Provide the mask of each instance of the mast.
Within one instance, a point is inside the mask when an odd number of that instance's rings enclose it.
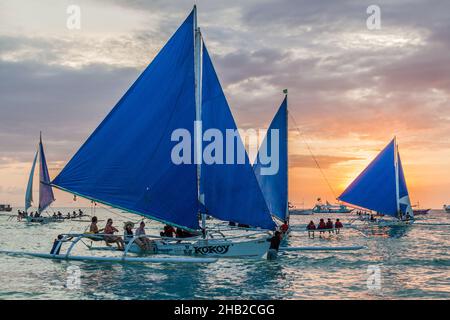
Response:
[[[399,193],[399,176],[398,157],[398,150],[397,139],[395,135],[394,140],[394,153],[395,173],[395,177],[396,195],[397,215],[397,217],[400,217],[400,212]]]
[[[202,70],[202,38],[200,29],[197,22],[197,9],[195,4],[193,9],[194,13],[194,61],[195,83],[195,94],[196,114],[196,118],[194,131],[195,141],[195,152],[194,156],[197,167],[197,185],[198,203],[204,205],[204,194],[202,194],[201,185],[202,144]],[[206,215],[203,211],[199,209],[202,219],[203,238],[206,236],[205,230],[206,226]]]
[[[288,133],[289,133],[288,126],[288,97],[288,89],[284,89],[283,92],[285,94],[286,104],[286,129],[285,127],[286,133],[286,169],[287,173],[286,186],[286,219],[289,223],[289,154]]]

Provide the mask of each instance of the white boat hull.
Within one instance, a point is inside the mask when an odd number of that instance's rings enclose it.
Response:
[[[234,241],[223,239],[210,239],[187,242],[161,241],[158,240],[153,243],[156,245],[156,251],[151,253],[162,254],[192,256],[223,258],[240,258],[244,257],[255,258],[262,258],[268,251],[270,244],[265,238],[257,238],[259,239],[254,239],[238,241]],[[147,253],[136,244],[132,244],[129,250],[132,253],[143,254]]]

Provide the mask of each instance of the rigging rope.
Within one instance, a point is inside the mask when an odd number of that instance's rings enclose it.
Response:
[[[291,112],[288,112],[288,113],[292,120],[294,124],[295,128],[301,137],[307,148],[310,154],[326,183],[332,194],[335,199],[337,199],[335,192],[325,174],[313,152],[311,148],[307,142],[306,139],[300,130],[298,125],[296,121]]]

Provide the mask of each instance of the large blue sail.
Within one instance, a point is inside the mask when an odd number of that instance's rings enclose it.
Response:
[[[288,194],[287,184],[288,182],[288,157],[287,140],[288,136],[287,109],[287,96],[283,101],[269,127],[265,138],[259,150],[254,167],[255,174],[266,201],[268,207],[271,213],[283,221],[287,218]],[[269,156],[272,160],[271,164],[264,161],[259,161]],[[277,173],[271,172],[270,167],[278,167]],[[272,145],[278,149],[278,152],[272,149]]]
[[[39,200],[39,212],[44,211],[54,200],[54,196],[52,188],[50,184],[51,181],[49,175],[43,146],[42,142],[42,138],[40,137],[39,147],[40,163],[40,171]]]
[[[398,163],[399,185],[399,205],[401,213],[405,215],[408,214],[412,217],[413,217],[413,212],[406,183],[406,181],[399,153],[398,155]]]
[[[347,188],[337,199],[357,206],[372,210],[388,215],[397,216],[396,176],[395,169],[395,155],[396,149],[395,144],[395,140],[392,140],[369,165]]]
[[[28,181],[27,186],[25,197],[25,211],[26,211],[31,207],[33,200],[33,190],[32,192],[33,186],[33,179],[34,175],[35,167],[37,160],[38,152],[40,151],[36,151],[36,152],[32,165]]]
[[[276,226],[272,219],[245,150],[245,164],[237,164],[238,148],[244,148],[241,138],[238,134],[234,144],[234,164],[227,163],[225,152],[229,153],[232,150],[226,150],[219,161],[224,163],[207,164],[203,163],[202,169],[201,191],[204,195],[204,202],[207,213],[221,220],[231,221],[256,227],[273,230]],[[225,139],[227,129],[237,130],[237,128],[206,47],[203,45],[202,106],[202,121],[203,131],[206,135],[207,130],[212,129],[218,130],[223,138],[223,145],[226,145]],[[204,143],[205,150],[210,143]]]
[[[195,164],[175,164],[171,158],[171,152],[176,142],[171,141],[172,132],[177,129],[186,129],[192,137],[195,117],[193,12],[192,12],[155,58],[55,179],[52,183],[62,189],[102,203],[174,225],[194,229],[198,228],[198,218],[197,177]]]

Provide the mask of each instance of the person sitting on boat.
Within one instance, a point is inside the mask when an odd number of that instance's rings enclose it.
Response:
[[[160,233],[161,237],[174,237],[174,233],[175,235],[176,233],[175,229],[171,226],[169,225],[165,225],[164,228],[163,232]]]
[[[136,239],[136,241],[139,240],[142,242],[144,248],[143,249],[147,251],[156,252],[156,247],[153,242],[149,240],[150,239],[144,236],[146,235],[145,228],[145,222],[143,221],[141,221],[139,226],[140,227],[136,229],[135,234],[136,237],[141,237],[138,239]]]
[[[52,217],[55,218],[57,218],[57,216],[56,212],[53,212],[53,213]]]
[[[77,215],[76,211],[73,211],[72,216],[74,218],[78,217],[77,216]]]
[[[18,209],[17,221],[21,221],[23,217],[23,215],[21,211],[19,210]]]
[[[314,230],[316,230],[316,227],[313,221],[311,220],[307,226],[306,228],[308,231],[308,237],[310,237],[314,238]]]
[[[114,234],[115,232],[119,232],[119,230],[113,226],[113,219],[109,218],[106,225],[104,229],[104,233],[105,233],[104,239],[107,245],[108,245],[112,243],[116,243],[117,245],[119,250],[124,250],[124,244],[123,239],[119,236],[115,236]]]
[[[134,238],[133,227],[134,227],[134,223],[132,222],[125,222],[124,225],[124,242],[126,243],[130,241]]]
[[[340,233],[340,229],[343,228],[343,224],[340,221],[340,219],[336,219],[334,226],[335,229],[337,234]]]
[[[370,221],[375,222],[376,220],[376,219],[372,213],[370,216]]]
[[[274,236],[266,240],[271,243],[267,254],[267,259],[270,260],[276,260],[279,248],[282,238],[282,233],[279,231],[275,231]]]
[[[83,212],[80,208],[79,210],[79,217],[82,217],[84,213]]]
[[[99,230],[97,225],[98,219],[96,216],[93,216],[91,220],[91,223],[89,229],[89,233],[91,233],[95,234],[99,233]]]
[[[280,227],[280,231],[284,234],[288,232],[289,228],[289,226],[287,220],[284,220],[284,222]]]
[[[326,229],[329,229],[329,233],[331,233],[331,231],[333,228],[333,223],[329,217],[326,224]]]
[[[59,219],[62,219],[62,214],[59,210],[57,214],[57,215]]]
[[[67,218],[66,216],[67,219],[71,219],[71,214],[69,211],[67,214]]]
[[[323,234],[325,229],[326,229],[326,222],[325,224],[324,219],[320,219],[319,223],[317,227],[317,231],[318,230],[320,231],[320,235],[322,235]]]
[[[93,234],[93,235],[97,234],[102,231],[104,230],[102,228],[100,231],[97,225],[98,220],[96,216],[93,216],[91,219],[91,223],[89,227],[89,231],[85,232],[87,234]],[[103,236],[88,236],[89,239],[93,241],[101,241],[103,240]]]
[[[411,219],[411,217],[408,211],[405,216],[405,221],[410,221]]]

